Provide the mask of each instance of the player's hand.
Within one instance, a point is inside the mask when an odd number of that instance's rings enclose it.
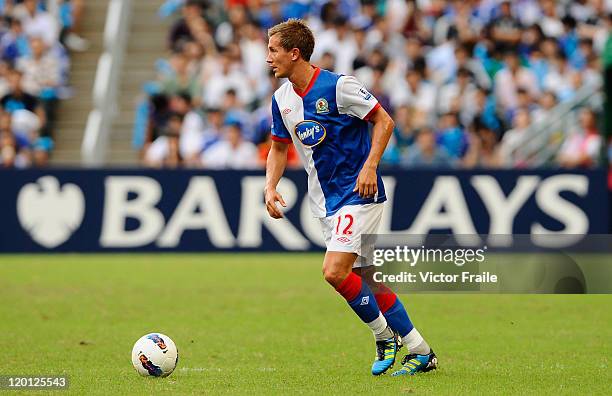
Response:
[[[365,163],[358,176],[356,184],[353,192],[358,192],[362,198],[369,198],[374,196],[377,192],[377,180],[376,167],[370,166]]]
[[[273,218],[278,219],[284,217],[283,213],[280,210],[276,204],[278,201],[283,207],[287,206],[285,202],[280,193],[279,193],[274,189],[269,189],[271,190],[265,189],[265,200],[266,208],[269,214]]]

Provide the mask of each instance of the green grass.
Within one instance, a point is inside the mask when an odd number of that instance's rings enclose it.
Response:
[[[2,348],[0,374],[68,374],[71,381],[69,394],[140,395],[164,392],[168,394],[399,394],[609,394],[612,387],[610,368],[612,348],[612,295],[404,295],[402,299],[416,325],[438,353],[440,370],[411,378],[373,377],[368,373],[374,354],[372,335],[321,277],[320,270],[321,255],[265,255],[261,254],[205,255],[163,255],[46,255],[0,256],[0,344]],[[171,336],[179,348],[179,364],[174,374],[164,379],[138,377],[131,365],[130,354],[133,343],[142,335],[155,330]]]

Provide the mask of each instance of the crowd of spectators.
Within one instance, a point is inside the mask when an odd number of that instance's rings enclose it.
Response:
[[[146,85],[147,99],[140,104],[135,130],[135,146],[141,150],[143,163],[152,167],[175,166],[246,169],[263,167],[270,144],[270,97],[279,84],[266,66],[267,29],[289,18],[304,18],[315,33],[316,45],[311,61],[320,67],[344,74],[353,74],[366,85],[395,120],[396,127],[382,161],[382,166],[475,168],[526,167],[531,165],[514,156],[516,144],[524,140],[534,122],[546,122],[555,106],[571,101],[583,87],[597,88],[602,85],[601,54],[609,43],[612,26],[612,0],[514,0],[420,0],[244,1],[167,0],[160,10],[160,18],[176,18],[169,33],[167,45],[170,56],[157,62],[158,80]],[[561,137],[558,154],[552,165],[567,167],[596,167],[605,143],[598,120],[599,108],[578,108],[576,120]],[[290,150],[289,166],[298,166],[296,154]]]
[[[84,51],[89,43],[78,35],[78,26],[82,12],[84,0],[57,0],[53,2],[55,12],[51,12],[52,8],[48,2],[36,0],[0,0],[0,167],[14,167],[43,166],[47,164],[54,145],[53,139],[56,123],[56,113],[58,100],[69,96],[68,77],[70,66],[69,50]]]

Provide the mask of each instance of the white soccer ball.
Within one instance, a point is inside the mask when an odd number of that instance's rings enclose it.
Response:
[[[165,377],[171,374],[174,370],[178,361],[178,351],[174,342],[166,335],[159,333],[151,333],[140,338],[135,344],[132,351],[132,362],[135,369],[140,375],[145,376]]]

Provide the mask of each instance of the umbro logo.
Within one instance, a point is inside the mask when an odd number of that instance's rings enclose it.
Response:
[[[369,296],[363,296],[360,305],[368,305],[369,303]]]
[[[285,115],[289,114],[292,110],[289,108],[285,108],[282,112],[283,115]]]
[[[350,242],[350,239],[346,237],[339,237],[341,238],[337,238],[337,241],[344,243],[346,243]]]

